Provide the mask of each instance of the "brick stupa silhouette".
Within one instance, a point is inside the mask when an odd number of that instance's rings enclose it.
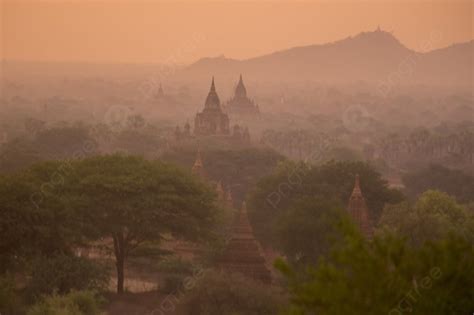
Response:
[[[218,268],[226,272],[237,273],[241,274],[249,278],[268,284],[270,284],[272,280],[271,274],[265,263],[265,259],[258,242],[254,236],[252,228],[248,220],[246,206],[244,202],[237,218],[233,226],[230,239],[222,255],[217,262]]]
[[[258,105],[256,105],[254,101],[250,99],[247,95],[247,91],[243,81],[242,75],[240,75],[239,81],[235,89],[235,93],[232,99],[227,102],[226,107],[229,113],[237,115],[252,116],[259,116],[260,112]]]
[[[351,195],[349,200],[348,207],[348,211],[350,215],[360,230],[366,237],[371,238],[372,234],[372,229],[370,221],[368,208],[360,187],[360,179],[357,173],[355,180],[355,184]]]

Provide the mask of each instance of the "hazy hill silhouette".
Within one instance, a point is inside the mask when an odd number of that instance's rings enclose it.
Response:
[[[240,72],[255,80],[274,81],[302,81],[306,80],[332,82],[345,82],[364,81],[378,83],[390,80],[396,84],[408,84],[417,83],[465,85],[472,84],[474,45],[473,41],[423,53],[417,52],[409,49],[399,42],[397,38],[388,32],[378,30],[371,32],[364,32],[352,37],[326,44],[297,47],[246,60],[237,60],[221,57],[201,59],[183,70],[180,75],[200,80],[209,78],[210,73],[220,77],[236,77]],[[430,48],[430,42],[426,41],[423,45]]]

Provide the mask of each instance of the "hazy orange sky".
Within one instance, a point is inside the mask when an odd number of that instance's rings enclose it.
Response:
[[[203,57],[222,55],[239,59],[252,57],[290,47],[334,41],[363,31],[374,30],[379,24],[382,29],[393,31],[403,44],[415,50],[434,33],[442,35],[432,43],[435,48],[473,39],[473,0],[432,0],[312,1],[301,2],[239,1],[222,1],[207,2],[195,0],[181,1],[115,1],[111,0],[93,1],[78,1],[0,0],[2,23],[2,58],[21,60],[116,62],[170,62],[187,63]]]

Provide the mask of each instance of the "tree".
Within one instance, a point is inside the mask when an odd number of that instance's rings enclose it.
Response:
[[[214,181],[221,181],[225,188],[231,190],[236,205],[240,205],[251,187],[255,186],[259,179],[270,174],[274,169],[279,161],[285,160],[282,156],[272,150],[264,149],[249,148],[241,150],[233,150],[213,149],[202,149],[201,154],[206,172]],[[184,147],[165,153],[162,159],[176,163],[190,169],[195,161],[197,148],[193,147],[188,148]]]
[[[209,235],[217,210],[214,204],[215,195],[209,188],[195,178],[171,165],[157,161],[151,162],[139,157],[115,155],[88,158],[73,162],[73,170],[65,181],[72,200],[76,200],[72,206],[83,213],[85,225],[94,228],[94,234],[101,238],[110,238],[115,258],[117,274],[117,290],[120,294],[124,288],[124,266],[128,257],[146,243],[160,240],[168,233],[178,237],[193,239],[201,238]]]
[[[185,294],[183,301],[178,309],[184,314],[197,315],[244,314],[249,315],[279,314],[279,312],[286,303],[285,298],[281,293],[274,289],[244,277],[239,274],[226,274],[216,271],[203,273],[200,279],[195,276],[186,281],[184,287],[179,290],[177,294]],[[163,303],[160,311],[164,312],[168,310]]]
[[[414,205],[407,202],[395,205],[388,205],[385,209],[378,225],[380,229],[385,229],[392,230],[408,238],[411,243],[419,245],[431,240],[438,240],[446,237],[449,233],[454,232],[464,236],[474,243],[474,215],[467,210],[464,206],[458,204],[454,198],[442,192],[430,190],[422,194]]]
[[[90,135],[88,129],[80,125],[78,126],[66,126],[47,129],[38,133],[34,139],[33,143],[39,154],[44,159],[61,159],[74,157],[76,158],[84,156],[89,156],[96,152],[97,144]]]
[[[19,137],[8,142],[1,147],[0,154],[0,173],[11,173],[25,169],[40,161],[51,160],[56,160],[70,158],[80,158],[91,155],[97,152],[97,143],[92,137],[86,127],[80,125],[76,126],[67,126],[44,129],[38,129],[32,137]]]
[[[53,294],[53,295],[44,297],[43,300],[34,305],[28,310],[27,315],[42,315],[46,314],[53,315],[97,315],[101,314],[101,306],[103,299],[97,296],[95,292],[91,291],[74,291],[65,295],[61,295]]]
[[[0,252],[2,253],[0,261],[0,272],[5,272],[23,260],[39,255],[53,255],[59,253],[71,253],[71,249],[74,244],[79,244],[83,238],[80,224],[78,224],[78,215],[68,204],[68,200],[64,190],[64,171],[68,170],[64,163],[56,162],[43,162],[21,172],[6,176],[0,176]]]
[[[342,162],[331,161],[320,166],[312,166],[308,164],[291,162],[283,163],[269,176],[262,179],[251,193],[248,199],[249,216],[257,237],[263,244],[278,247],[278,240],[286,237],[290,239],[297,236],[291,235],[277,236],[275,227],[280,217],[286,213],[300,198],[318,198],[335,201],[345,209],[354,186],[356,173],[360,175],[363,194],[367,202],[370,216],[373,222],[377,221],[386,203],[399,203],[403,198],[400,192],[390,189],[386,181],[368,164],[361,162],[346,161]],[[320,215],[315,211],[310,215],[314,215],[314,221]],[[312,242],[311,236],[305,242]],[[300,232],[296,229],[295,233]]]
[[[70,160],[43,162],[17,174],[0,177],[0,228],[1,271],[7,271],[20,257],[29,258],[40,255],[72,254],[73,248],[84,243],[86,236],[88,240],[102,239],[109,240],[115,256],[118,282],[117,290],[122,293],[124,280],[124,266],[128,255],[140,252],[144,245],[161,240],[166,234],[187,239],[203,238],[211,235],[217,212],[214,192],[199,180],[171,165],[157,161],[152,162],[139,157],[113,155],[86,158],[82,160]]]
[[[326,255],[332,245],[338,238],[339,234],[334,225],[343,213],[343,205],[336,201],[332,201],[319,198],[304,197],[295,201],[295,204],[286,209],[277,219],[274,229],[276,249],[281,250],[291,263],[304,265],[317,261],[321,255]]]
[[[85,290],[104,291],[108,286],[110,278],[107,268],[89,259],[72,255],[59,254],[51,256],[39,256],[34,258],[31,265],[31,273],[27,288],[28,294],[35,298],[45,295],[49,295],[53,293],[66,294],[74,290]]]
[[[283,273],[288,281],[291,305],[286,314],[325,314],[329,315],[350,314],[359,314],[376,315],[381,314],[398,315],[407,313],[421,315],[468,314],[474,307],[474,246],[461,237],[452,235],[444,239],[415,248],[411,247],[400,236],[389,234],[379,235],[370,241],[364,238],[349,223],[343,222],[340,231],[344,239],[341,246],[336,247],[329,258],[321,261],[303,272],[297,272],[281,260],[276,263],[277,268]]]
[[[26,139],[15,139],[2,145],[0,149],[0,173],[4,174],[11,173],[15,172],[30,166],[41,159],[36,149],[32,143]]]
[[[465,202],[474,201],[474,177],[467,174],[459,170],[454,170],[438,165],[430,165],[429,167],[407,174],[403,178],[403,182],[406,188],[407,193],[410,197],[415,198],[426,190],[433,189],[439,190],[447,193],[455,197],[460,202]]]

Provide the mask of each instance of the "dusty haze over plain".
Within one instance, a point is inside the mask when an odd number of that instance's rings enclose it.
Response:
[[[190,1],[13,1],[1,1],[2,31],[2,59],[11,60],[111,62],[169,62],[170,56],[178,63],[190,63],[200,58],[221,55],[231,58],[241,59],[250,58],[290,47],[331,42],[365,31],[373,30],[379,25],[383,30],[391,31],[407,47],[417,51],[422,50],[419,43],[433,32],[441,32],[442,36],[432,49],[445,47],[454,43],[470,41],[473,37],[473,2],[461,0],[447,1],[350,1],[274,2],[258,1],[246,2],[216,1],[212,2]]]

